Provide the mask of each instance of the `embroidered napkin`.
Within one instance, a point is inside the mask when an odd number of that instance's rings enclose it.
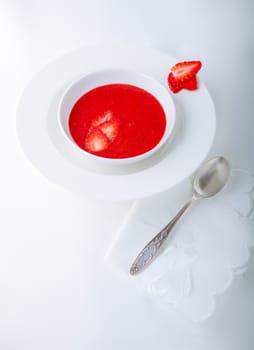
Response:
[[[128,279],[131,286],[139,289],[166,310],[173,308],[185,315],[189,320],[197,322],[204,320],[212,314],[215,307],[215,296],[226,291],[232,282],[236,273],[243,273],[250,254],[249,248],[254,245],[254,195],[254,177],[243,170],[234,169],[226,188],[214,198],[201,200],[190,209],[176,226],[169,237],[166,248],[153,262],[153,263],[140,274],[133,276],[129,275],[129,269],[134,259],[143,247],[165,226],[178,210],[191,195],[191,182],[189,181],[165,193],[147,199],[136,201],[133,205],[117,233],[105,256],[105,262],[109,268],[113,269],[117,278],[121,276]]]

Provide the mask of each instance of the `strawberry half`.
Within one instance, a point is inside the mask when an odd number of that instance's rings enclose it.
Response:
[[[201,68],[201,64],[202,65],[200,61],[183,61],[185,62],[180,62],[174,65],[171,69],[171,71],[176,79],[181,82],[184,82],[194,77],[198,72]]]
[[[168,82],[169,86],[173,93],[176,93],[180,91],[183,87],[182,88],[182,83],[175,78],[172,72],[171,72],[168,77]]]
[[[85,150],[86,150],[91,153],[98,152],[105,150],[108,146],[109,145],[109,141],[105,134],[98,128],[96,127],[91,127],[89,131],[85,140]]]
[[[108,139],[111,142],[115,139],[118,133],[119,127],[118,122],[115,120],[108,120],[110,121],[105,121],[105,122],[99,125],[99,127],[102,132]]]

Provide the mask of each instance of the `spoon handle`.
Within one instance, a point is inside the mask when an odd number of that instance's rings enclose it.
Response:
[[[185,212],[189,208],[196,198],[192,197],[177,213],[174,217],[156,236],[143,248],[134,261],[130,269],[130,275],[134,275],[138,273],[151,263],[154,258],[158,255],[158,253],[175,225]]]

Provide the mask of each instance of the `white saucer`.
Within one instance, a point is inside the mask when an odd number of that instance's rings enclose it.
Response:
[[[203,83],[199,81],[199,89],[193,92],[183,91],[173,96],[177,109],[178,129],[174,141],[165,152],[152,161],[121,174],[110,174],[102,173],[90,168],[79,152],[74,152],[60,132],[57,122],[57,106],[64,88],[74,79],[91,71],[108,68],[124,68],[131,69],[150,76],[167,86],[167,77],[171,66],[176,63],[176,59],[157,51],[146,48],[120,48],[86,47],[62,56],[49,64],[33,78],[22,94],[17,110],[17,132],[23,151],[36,168],[50,180],[69,189],[83,194],[87,197],[95,199],[124,200],[141,198],[165,191],[182,181],[196,170],[206,157],[212,145],[214,139],[216,126],[216,118],[214,106],[209,93]]]

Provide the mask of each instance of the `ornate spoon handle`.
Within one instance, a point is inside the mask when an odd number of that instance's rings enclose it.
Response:
[[[175,225],[185,212],[189,208],[196,198],[194,195],[178,212],[172,220],[153,238],[141,251],[136,258],[132,265],[130,269],[130,275],[134,275],[142,271],[145,267],[151,263],[153,259],[157,256],[161,248],[164,244],[167,238]]]

